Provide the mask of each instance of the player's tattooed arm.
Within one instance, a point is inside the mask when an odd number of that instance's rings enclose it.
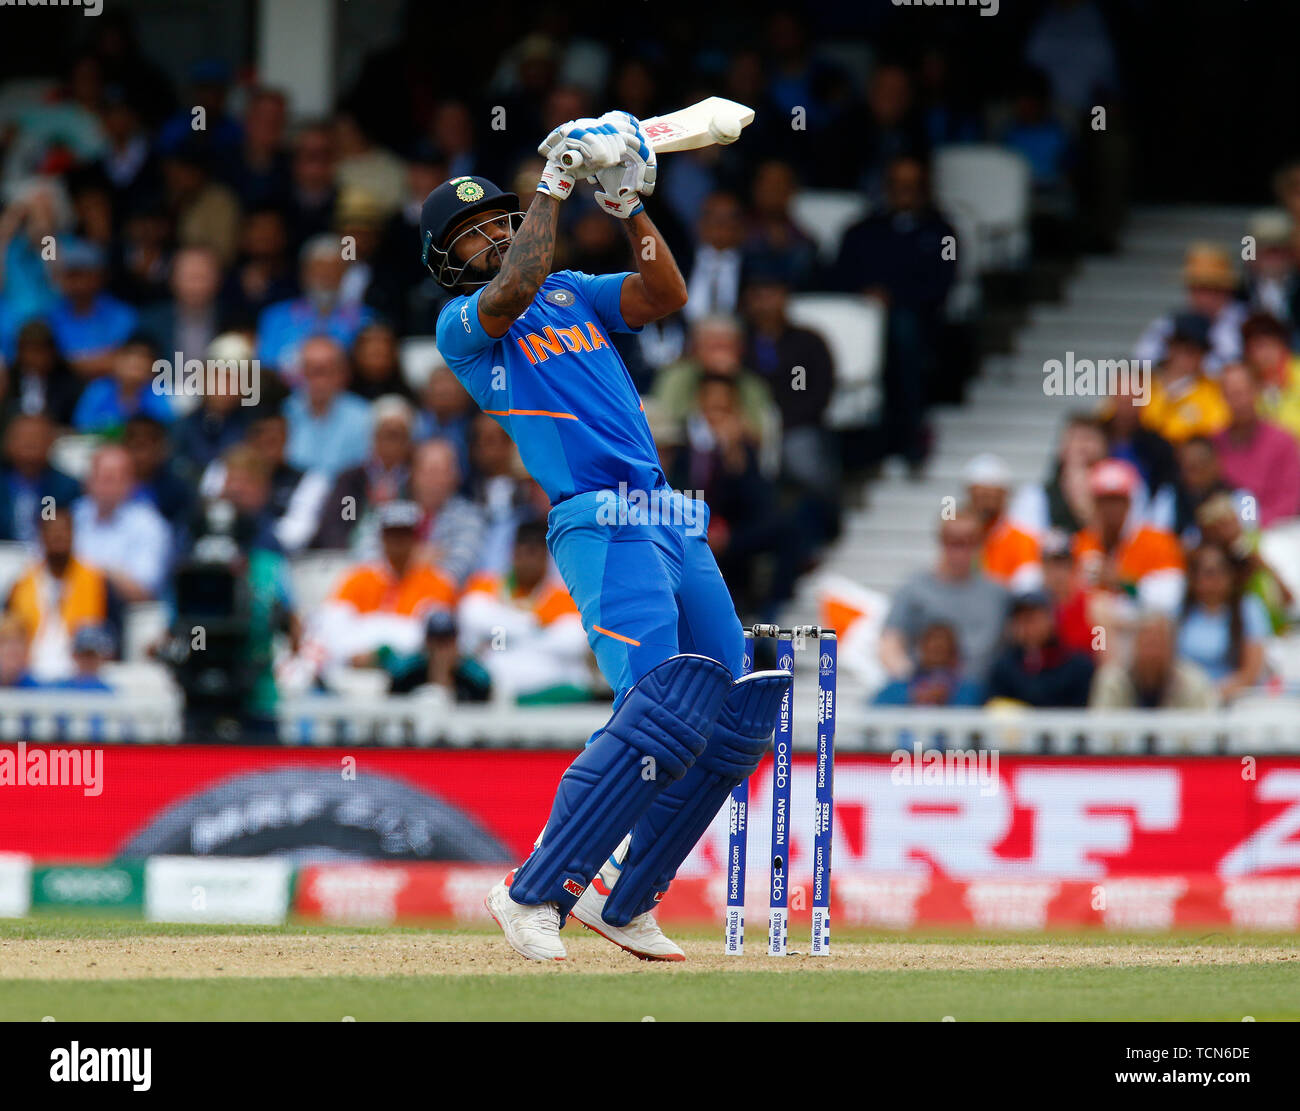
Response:
[[[682,308],[687,300],[686,283],[666,242],[647,214],[642,212],[622,222],[630,241],[638,271],[626,279],[621,289],[620,308],[625,321],[630,327],[637,327],[660,319]]]
[[[484,288],[479,298],[478,311],[481,324],[488,335],[497,338],[505,334],[515,319],[526,310],[551,270],[558,222],[559,200],[539,193],[533,200],[519,230],[513,238],[497,275]]]

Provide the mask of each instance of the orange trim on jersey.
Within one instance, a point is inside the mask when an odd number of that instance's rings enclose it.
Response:
[[[611,631],[598,626],[593,625],[593,629],[597,632],[633,646],[641,646],[639,641],[633,639]]]
[[[483,410],[489,415],[500,415],[541,416],[551,417],[557,419],[579,420],[576,415],[564,413],[539,410],[509,409],[507,410]]]

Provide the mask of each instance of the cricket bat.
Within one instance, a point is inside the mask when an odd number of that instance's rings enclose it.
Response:
[[[656,154],[692,150],[716,144],[729,144],[739,138],[742,129],[754,120],[754,110],[734,101],[720,97],[710,97],[685,108],[641,121],[643,129]],[[580,161],[580,155],[573,150],[561,155],[561,164],[570,169]]]

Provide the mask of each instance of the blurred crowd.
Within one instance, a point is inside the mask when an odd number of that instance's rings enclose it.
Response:
[[[1182,269],[1186,300],[1145,328],[1134,352],[1137,368],[1154,372],[1149,382],[1135,375],[1097,411],[1079,410],[1065,421],[1051,473],[1042,485],[1017,489],[997,455],[979,455],[968,465],[966,505],[941,523],[939,564],[911,581],[894,598],[881,640],[881,658],[891,679],[876,697],[883,704],[973,705],[1004,701],[1039,707],[1163,707],[1204,710],[1279,686],[1283,678],[1270,665],[1270,649],[1300,618],[1294,588],[1300,566],[1300,162],[1282,167],[1275,180],[1278,207],[1258,213],[1243,231],[1240,266],[1228,251],[1209,242],[1189,245]],[[1265,536],[1292,537],[1271,564],[1261,544]]]
[[[128,17],[106,12],[57,77],[1,97],[0,209],[0,540],[27,544],[35,556],[11,591],[0,628],[0,684],[99,683],[97,663],[119,657],[131,606],[162,601],[181,619],[221,602],[249,623],[249,712],[270,716],[278,690],[315,686],[346,669],[375,669],[393,691],[432,687],[471,699],[502,683],[522,697],[583,697],[598,689],[573,611],[544,556],[545,501],[498,424],[478,411],[427,341],[445,296],[419,264],[417,225],[423,197],[452,175],[489,175],[529,204],[541,166],[534,147],[556,123],[619,106],[644,118],[715,92],[759,109],[743,143],[665,158],[651,211],[675,251],[691,292],[683,314],[616,342],[644,397],[670,483],[702,494],[712,513],[711,543],[743,616],[772,620],[840,525],[844,461],[867,443],[916,467],[926,454],[925,408],[944,372],[946,308],[955,268],[939,247],[952,228],[930,199],[929,154],[944,144],[994,140],[1022,153],[1031,165],[1036,215],[1058,231],[1076,217],[1076,138],[1088,108],[1116,90],[1114,53],[1092,3],[1051,5],[1025,42],[1022,69],[1001,84],[996,102],[972,94],[958,49],[937,44],[891,53],[810,36],[807,21],[786,12],[755,21],[750,41],[669,60],[652,33],[627,52],[576,33],[557,8],[477,54],[478,85],[451,82],[429,59],[418,27],[370,57],[328,118],[299,120],[286,94],[205,60],[179,86],[140,47]],[[827,419],[836,373],[824,336],[791,322],[790,296],[815,290],[873,297],[887,309],[880,435],[839,435]],[[556,266],[598,272],[631,268],[621,231],[583,195],[564,207]],[[867,211],[828,254],[793,213],[801,189],[855,192]],[[293,596],[289,560],[316,552],[345,552],[352,565],[309,612]],[[181,369],[193,360],[259,361],[255,380],[225,376],[182,389]],[[220,588],[197,572],[222,561],[239,569],[236,587]],[[171,384],[160,390],[156,361],[172,364]]]

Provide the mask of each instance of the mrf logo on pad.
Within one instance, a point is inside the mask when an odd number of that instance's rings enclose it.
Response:
[[[576,897],[580,897],[585,889],[585,886],[580,884],[575,880],[571,879],[566,879],[563,884],[564,889],[569,893]]]

